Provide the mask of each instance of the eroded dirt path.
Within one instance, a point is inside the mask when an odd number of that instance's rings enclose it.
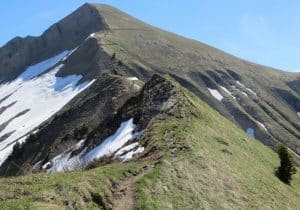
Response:
[[[150,168],[148,167],[143,167],[138,173],[132,176],[125,179],[119,183],[117,185],[115,189],[114,195],[113,206],[112,210],[133,210],[137,209],[136,206],[135,186],[136,182],[143,176],[147,173],[149,172]]]

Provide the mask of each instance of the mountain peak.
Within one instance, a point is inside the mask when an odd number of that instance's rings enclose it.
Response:
[[[108,27],[103,18],[95,7],[97,5],[91,4],[85,4],[57,23],[54,24],[45,31],[41,36],[35,37],[30,36],[23,38],[17,37],[8,42],[7,44],[0,48],[0,69],[4,69],[0,73],[0,80],[7,81],[13,79],[21,73],[28,66],[46,59],[55,55],[63,51],[72,49],[76,47],[92,33],[103,30],[107,30]]]

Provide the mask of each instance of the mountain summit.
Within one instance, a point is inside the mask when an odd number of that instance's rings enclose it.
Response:
[[[277,156],[269,147],[273,148],[279,143],[287,145],[299,163],[300,147],[300,73],[289,73],[245,61],[200,42],[182,37],[149,25],[110,6],[97,4],[85,4],[74,12],[51,27],[38,37],[14,38],[0,49],[0,176],[28,175],[9,179],[12,183],[25,179],[20,189],[11,189],[20,192],[25,188],[40,194],[55,192],[50,199],[35,199],[33,193],[18,195],[26,207],[34,206],[38,208],[57,208],[61,205],[77,208],[89,208],[96,207],[104,209],[123,205],[124,200],[128,200],[130,207],[168,209],[223,208],[260,208],[263,202],[266,208],[285,208],[299,205],[299,173],[292,184],[297,190],[284,186],[274,175],[273,170],[279,162]],[[17,198],[11,198],[8,194],[0,194],[10,202],[0,201],[5,208],[15,208],[18,203]],[[54,173],[58,172],[81,171],[85,169],[93,170],[63,175],[39,174],[27,176],[34,172]],[[45,185],[45,189],[29,187],[25,184],[40,179]],[[76,189],[65,177],[77,180],[79,184]],[[64,186],[70,187],[67,195],[57,191]],[[122,185],[127,186],[127,194],[122,196]],[[56,189],[51,181],[52,177],[57,177]],[[6,187],[5,181],[0,180],[0,185]]]

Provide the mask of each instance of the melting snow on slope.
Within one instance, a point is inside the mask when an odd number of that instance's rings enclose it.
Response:
[[[247,87],[242,83],[240,81],[236,81],[237,84],[244,88],[251,93],[252,93],[252,94],[257,96],[257,93],[251,89]]]
[[[91,38],[94,38],[96,35],[96,33],[92,33],[84,40],[87,40]]]
[[[223,97],[218,90],[209,88],[207,88],[213,97],[217,99],[219,101],[220,101],[224,98]]]
[[[141,86],[137,84],[135,84],[135,80],[136,81],[140,80],[136,77],[127,77],[127,81],[128,80],[132,82],[132,87],[136,90],[140,90],[141,88]]]
[[[108,157],[112,156],[115,152],[121,148],[130,140],[138,136],[140,134],[138,133],[133,133],[134,129],[135,129],[135,125],[133,122],[133,118],[131,118],[131,119],[125,122],[121,123],[120,128],[112,135],[106,139],[98,146],[93,149],[89,152],[87,153],[86,157],[88,161],[92,161],[100,159],[104,157]]]
[[[246,132],[249,136],[254,137],[255,137],[254,130],[253,128],[247,128]]]
[[[125,146],[129,141],[135,139],[143,133],[141,132],[133,132],[136,126],[133,122],[133,118],[125,122],[122,122],[120,126],[116,132],[112,135],[105,139],[102,143],[91,150],[88,153],[86,148],[78,155],[71,157],[72,151],[68,150],[57,156],[43,166],[44,169],[47,169],[47,172],[61,172],[68,171],[81,170],[89,164],[104,157],[112,157],[114,154],[114,158],[118,159],[124,162],[132,159],[134,154],[142,153],[144,151],[144,147],[141,147],[138,142],[133,143],[127,146]],[[74,148],[77,149],[81,147],[83,143],[79,142]]]
[[[135,81],[140,80],[136,77],[129,77],[126,79],[133,81]]]
[[[14,81],[0,85],[0,100],[11,93],[13,93],[0,104],[0,108],[2,107],[9,106],[0,116],[0,125],[9,122],[7,126],[2,130],[0,130],[0,137],[2,137],[6,134],[13,133],[0,143],[0,165],[3,163],[12,150],[13,144],[18,140],[20,141],[25,139],[25,135],[29,133],[44,121],[46,120],[59,110],[75,96],[93,83],[94,81],[83,83],[77,86],[77,82],[83,77],[80,75],[70,75],[63,78],[55,77],[56,73],[60,70],[63,65],[59,65],[52,69],[51,68],[70,53],[66,51],[47,60],[29,67],[16,79]],[[26,113],[19,116],[15,116],[24,110],[28,110]],[[50,71],[45,72],[50,69]]]
[[[116,153],[115,158],[119,159],[120,161],[125,162],[131,160],[133,157],[133,155],[141,153],[144,151],[144,147],[139,146],[139,144],[138,143],[134,143],[132,144],[127,146],[121,149]]]
[[[255,121],[256,123],[266,131],[267,131],[267,130],[266,126],[262,123],[258,121]]]
[[[233,95],[228,89],[223,86],[218,85],[220,86],[219,87],[229,95],[235,100],[236,100],[236,97],[234,96]]]
[[[31,66],[26,69],[18,78],[24,81],[27,81],[37,76],[42,73],[56,64],[61,60],[66,57],[69,53],[69,51],[65,51],[60,54],[53,57],[52,58],[39,63]]]
[[[243,91],[240,92],[245,96],[248,97],[248,94]]]
[[[80,157],[83,154],[81,153],[78,155],[71,157],[72,151],[78,150],[79,149],[83,146],[84,142],[84,140],[82,140],[68,150],[64,152],[52,159],[51,163],[49,162],[42,166],[44,167],[41,168],[46,169],[51,165],[51,167],[46,171],[51,172],[61,171],[60,172],[66,171],[70,171],[74,170],[73,167],[76,166],[77,168],[75,169],[79,170],[84,168],[84,165],[81,164]]]

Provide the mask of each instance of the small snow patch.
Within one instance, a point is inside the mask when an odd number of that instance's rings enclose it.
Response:
[[[48,162],[42,166],[42,168],[47,170],[47,172],[63,172],[82,169],[84,168],[81,163],[80,159],[81,153],[78,155],[71,157],[72,152],[79,149],[83,146],[85,140],[82,140],[80,141],[69,149],[67,150],[55,157],[49,162]],[[81,168],[80,168],[81,166],[83,167]]]
[[[220,101],[224,98],[223,97],[219,91],[215,89],[207,88],[213,97],[217,99],[219,101]]]
[[[135,129],[135,125],[133,122],[133,117],[129,120],[121,123],[120,127],[116,132],[116,133],[104,140],[101,144],[90,151],[86,156],[86,157],[88,161],[92,161],[97,160],[106,156],[107,157],[111,156],[114,153],[129,141],[133,136],[133,130]]]
[[[119,159],[120,161],[125,162],[131,160],[135,154],[142,153],[144,151],[144,147],[139,146],[139,144],[140,143],[136,142],[124,147],[117,152],[114,157],[115,158]]]
[[[257,93],[251,89],[247,87],[242,83],[240,81],[236,81],[237,84],[244,88],[249,92],[256,96],[257,96]]]
[[[135,81],[140,80],[136,77],[129,77],[126,79],[133,81]]]
[[[91,33],[85,40],[87,40],[91,38],[94,38],[96,34],[95,33]]]
[[[256,123],[266,131],[267,131],[267,130],[266,126],[262,123],[258,121],[255,121]]]
[[[62,60],[62,61],[66,61],[68,58],[69,57],[79,48],[77,47],[75,48],[68,53]]]
[[[237,84],[243,87],[245,87],[245,85],[239,81],[236,81]]]
[[[245,96],[248,97],[248,94],[243,91],[240,92]]]
[[[141,86],[136,84],[134,84],[133,87],[135,90],[140,90],[141,88]]]
[[[229,95],[235,100],[237,99],[235,98],[237,97],[233,96],[232,92],[231,92],[226,88],[223,86],[219,86],[221,89]]]
[[[297,112],[297,113],[300,118],[300,112]]]

